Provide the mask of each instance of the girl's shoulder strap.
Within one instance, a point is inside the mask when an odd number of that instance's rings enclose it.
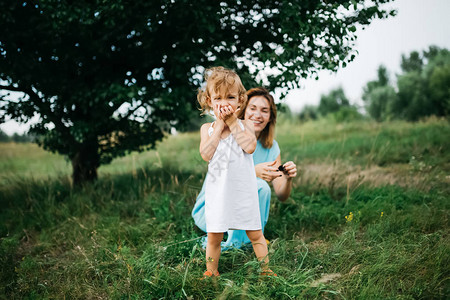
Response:
[[[215,122],[215,121],[211,123],[209,128],[208,129],[208,135],[211,136],[214,130],[213,125]]]
[[[243,124],[241,119],[238,119],[238,123],[240,127],[243,131],[245,130],[245,126]]]

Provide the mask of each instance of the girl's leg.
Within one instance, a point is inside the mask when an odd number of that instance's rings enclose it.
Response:
[[[269,261],[268,254],[268,249],[266,241],[264,236],[262,232],[262,230],[247,230],[246,232],[248,237],[252,243],[253,248],[255,253],[258,260],[263,262],[262,267],[263,271],[269,270],[268,269],[268,265]]]
[[[269,212],[271,196],[271,189],[267,182],[259,178],[257,178],[259,204],[261,218],[262,230],[263,232],[269,216]],[[222,244],[222,249],[226,248],[231,247],[241,248],[242,246],[251,242],[247,236],[245,230],[228,230],[228,238],[225,243]],[[201,228],[198,221],[194,218],[197,225]]]
[[[221,242],[223,238],[223,233],[208,233],[208,239],[206,249],[206,265],[207,271],[211,271],[213,275],[218,275],[218,263],[220,258],[221,248]]]

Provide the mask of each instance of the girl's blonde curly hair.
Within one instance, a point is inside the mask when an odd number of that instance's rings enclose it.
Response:
[[[222,86],[230,87],[235,85],[238,87],[239,101],[241,106],[246,103],[247,99],[246,91],[239,77],[235,71],[219,66],[220,67],[215,67],[205,70],[204,76],[206,83],[205,87],[198,90],[197,99],[200,105],[201,114],[209,113],[212,109],[209,104],[209,101],[211,97],[211,91],[218,92]]]

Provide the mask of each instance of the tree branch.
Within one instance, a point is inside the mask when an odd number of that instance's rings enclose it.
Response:
[[[20,92],[26,93],[25,91],[20,88],[11,86],[8,86],[0,85],[0,90],[7,90],[11,91]]]
[[[133,112],[136,112],[139,108],[144,107],[144,104],[146,103],[141,103],[141,104],[137,106],[137,107],[133,109],[128,111],[126,115],[123,119],[127,119],[135,113]]]
[[[18,104],[18,102],[13,101],[9,99],[0,98],[0,102],[6,102],[16,104]]]
[[[64,133],[69,137],[67,138],[71,137],[70,133],[68,129],[63,123],[56,113],[51,111],[49,104],[44,102],[42,98],[35,92],[33,91],[32,87],[26,87],[28,88],[19,89],[23,92],[27,94],[32,100],[32,103],[38,107],[41,110],[40,113],[48,117],[49,120],[54,123],[55,127],[62,133]]]

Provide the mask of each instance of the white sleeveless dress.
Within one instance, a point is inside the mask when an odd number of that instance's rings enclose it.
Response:
[[[208,166],[208,171],[205,181],[205,208],[206,228],[207,232],[225,232],[228,230],[256,230],[261,229],[257,183],[252,154],[245,153],[232,134],[230,134],[227,138],[221,139],[213,156]],[[213,132],[213,122],[208,130],[209,137]],[[245,130],[241,120],[237,121],[242,130]]]

